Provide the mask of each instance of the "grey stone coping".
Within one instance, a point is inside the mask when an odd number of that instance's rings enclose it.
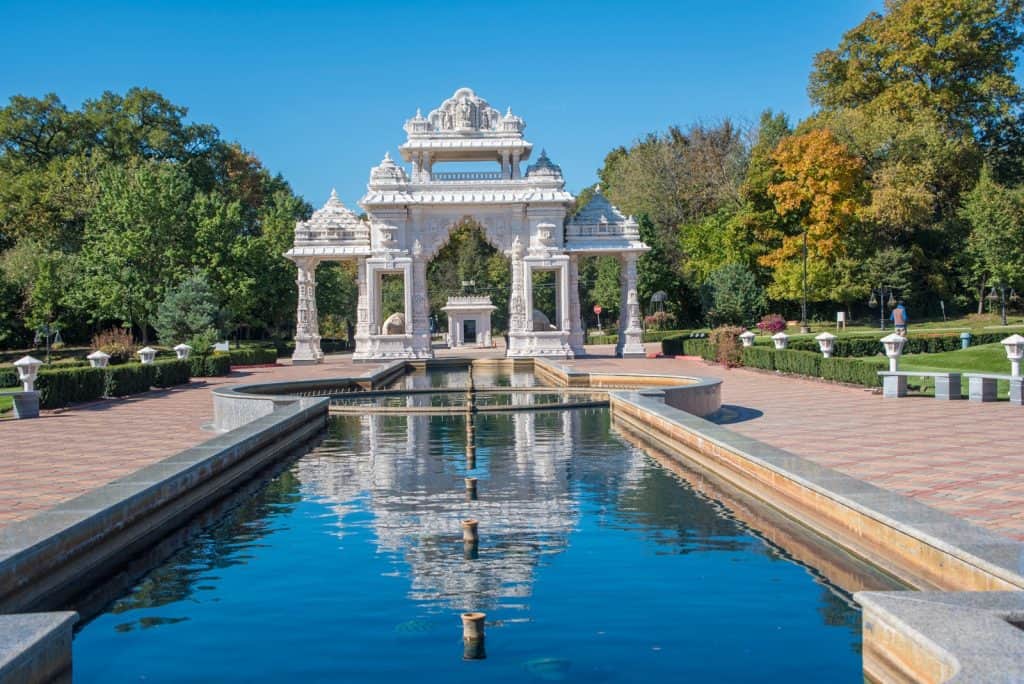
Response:
[[[77,620],[76,612],[58,612],[0,615],[0,684],[20,684],[49,682],[53,677],[66,671],[69,676],[71,652],[70,648],[72,629]]]
[[[740,435],[704,419],[674,408],[641,393],[616,391],[611,393],[614,400],[628,402],[661,418],[674,422],[714,444],[799,483],[803,486],[973,565],[1014,585],[1024,588],[1024,544],[1004,537],[918,501],[884,489],[752,438]]]
[[[955,673],[948,681],[978,684],[1024,682],[1024,630],[1019,626],[1024,620],[1024,592],[858,592],[853,597],[865,610],[865,620],[880,619],[899,628],[902,633],[931,653],[933,657]]]
[[[891,371],[885,370],[876,372],[879,376],[886,377],[959,377],[964,374],[959,371]]]
[[[980,373],[964,372],[963,377],[969,378],[974,378],[998,380],[1009,381],[1015,378],[1008,374],[998,374]]]

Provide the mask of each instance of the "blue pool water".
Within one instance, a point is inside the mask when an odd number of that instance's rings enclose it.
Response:
[[[605,409],[476,415],[469,431],[465,416],[344,416],[333,418],[325,440],[142,579],[76,634],[73,657],[75,682],[573,682],[696,681],[861,681],[859,611],[843,593],[738,522],[726,507],[704,495],[616,432]],[[460,612],[486,611],[486,660],[464,661]],[[469,516],[481,521],[478,558],[465,558],[459,522]],[[479,478],[479,499],[467,500],[463,476]],[[467,443],[477,466],[467,471]]]

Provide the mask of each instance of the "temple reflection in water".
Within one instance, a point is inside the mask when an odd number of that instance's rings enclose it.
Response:
[[[645,455],[637,448],[620,449],[613,457],[588,458],[588,453],[575,453],[584,423],[607,434],[607,418],[601,410],[562,410],[456,415],[366,415],[337,417],[328,440],[297,463],[297,474],[306,494],[327,502],[337,518],[337,535],[344,537],[352,524],[348,517],[360,508],[372,512],[372,529],[379,552],[394,554],[407,564],[411,581],[409,599],[453,610],[481,610],[505,600],[531,596],[534,572],[545,556],[563,551],[579,517],[579,501],[572,489],[590,481],[620,492],[639,479]],[[442,376],[408,375],[400,383],[407,389],[468,386],[468,372],[452,372]],[[534,384],[533,374],[492,374],[475,369],[473,382],[480,387],[507,384],[525,388]],[[464,558],[460,522],[470,516],[480,521],[479,556],[473,559]],[[479,499],[467,501],[463,477],[478,477]],[[535,401],[531,392],[511,394],[510,403],[519,408]],[[429,396],[412,394],[404,398],[409,407],[422,406]]]

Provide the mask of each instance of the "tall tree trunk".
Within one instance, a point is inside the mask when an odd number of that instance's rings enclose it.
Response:
[[[984,313],[985,290],[985,286],[983,282],[979,285],[978,296],[978,306],[977,313],[980,315]]]

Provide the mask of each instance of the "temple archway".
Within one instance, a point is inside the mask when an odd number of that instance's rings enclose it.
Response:
[[[503,115],[468,88],[461,88],[426,117],[419,112],[404,125],[408,138],[398,149],[410,172],[387,155],[371,172],[367,192],[360,201],[367,219],[356,218],[334,195],[309,221],[297,223],[295,245],[286,255],[298,265],[298,300],[295,363],[319,362],[322,358],[315,296],[317,264],[323,261],[355,259],[357,266],[358,293],[355,360],[422,359],[433,357],[430,324],[432,310],[426,265],[447,241],[452,228],[468,215],[478,223],[487,241],[510,261],[507,356],[567,358],[583,353],[583,330],[579,299],[578,258],[587,255],[610,255],[621,262],[621,302],[618,353],[624,357],[644,354],[636,278],[636,258],[649,249],[640,239],[637,222],[611,205],[598,189],[585,207],[569,219],[576,198],[566,190],[562,171],[543,151],[523,174],[521,164],[529,160],[534,146],[523,137],[525,122],[509,110]],[[390,281],[404,284],[400,308],[404,327],[383,325]],[[434,163],[497,163],[498,171],[433,171]],[[535,324],[535,303],[550,308],[549,325]],[[534,276],[541,285],[534,290]]]

